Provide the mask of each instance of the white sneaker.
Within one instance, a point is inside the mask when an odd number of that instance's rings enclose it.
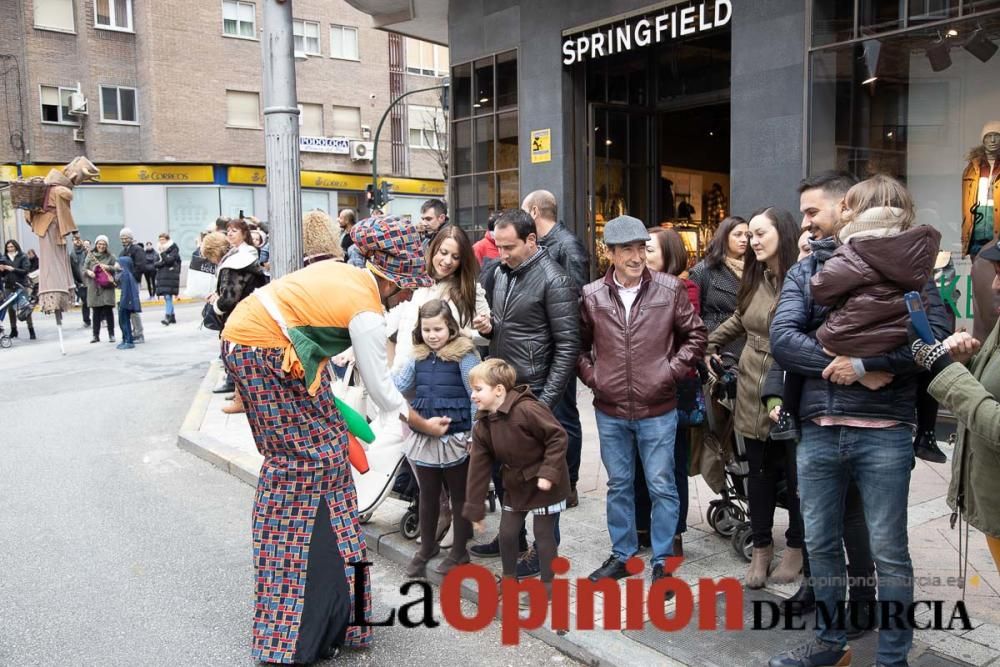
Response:
[[[450,526],[442,539],[441,539],[439,544],[443,549],[451,547],[454,541],[453,536],[453,531]]]

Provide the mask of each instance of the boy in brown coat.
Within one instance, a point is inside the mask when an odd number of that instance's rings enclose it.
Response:
[[[493,358],[476,366],[469,374],[473,401],[479,409],[474,427],[463,516],[473,522],[476,530],[480,532],[485,513],[484,505],[494,462],[501,464],[504,492],[499,538],[503,576],[516,577],[519,536],[529,513],[533,515],[534,534],[538,549],[542,581],[547,585],[554,579],[551,564],[557,553],[555,528],[559,513],[566,508],[566,500],[570,492],[569,474],[566,460],[567,434],[548,407],[537,399],[526,385],[515,386],[516,370],[501,359]]]

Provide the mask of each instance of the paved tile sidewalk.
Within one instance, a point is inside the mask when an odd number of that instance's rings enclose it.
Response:
[[[959,574],[958,531],[949,528],[950,511],[945,501],[950,470],[949,465],[933,465],[920,461],[913,473],[909,503],[910,548],[917,579],[915,600],[960,600],[963,592],[954,583]],[[1000,581],[982,535],[970,529],[968,579],[965,602],[975,628],[970,631],[917,631],[912,656],[913,665],[1000,665]],[[572,567],[567,579],[583,577],[601,564],[611,550],[605,524],[604,503],[607,478],[600,461],[594,417],[588,390],[581,387],[579,401],[584,437],[584,444],[579,485],[580,507],[566,512],[562,517],[560,554],[570,559]],[[223,396],[209,393],[220,371],[217,361],[211,366],[179,435],[179,445],[254,485],[262,458],[257,452],[245,416],[222,414]],[[699,477],[691,479],[688,531],[684,538],[685,561],[677,575],[696,588],[698,578],[742,577],[747,565],[733,550],[730,541],[715,533],[704,518],[710,501],[717,497]],[[599,630],[558,634],[544,628],[531,633],[585,663],[615,665],[652,664],[669,665],[715,665],[718,657],[704,661],[679,651],[675,656],[687,656],[684,663],[616,631]],[[366,526],[369,549],[401,563],[408,562],[418,545],[401,537],[397,525],[406,508],[403,502],[388,498]],[[780,509],[775,518],[775,545],[778,552],[783,548],[787,515]],[[487,514],[487,531],[475,539],[483,542],[495,535],[500,513]],[[794,585],[766,589],[783,597],[792,594]],[[575,608],[575,583],[570,585],[571,610]],[[599,621],[605,610],[598,604],[595,620]],[[498,560],[479,562],[499,568]],[[706,652],[710,651],[711,639],[705,639]]]

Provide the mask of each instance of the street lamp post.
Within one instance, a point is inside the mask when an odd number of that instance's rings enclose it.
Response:
[[[380,192],[378,178],[378,161],[377,163],[379,141],[380,135],[385,121],[394,106],[407,96],[418,93],[436,90],[446,90],[450,87],[450,82],[446,81],[444,83],[436,86],[413,90],[404,93],[391,101],[384,112],[377,126],[374,138],[372,157],[372,175],[373,195],[376,199],[374,203],[377,206],[382,206],[387,202],[379,200]]]
[[[291,0],[263,0],[262,52],[263,56],[263,89],[267,208],[270,227],[271,275],[276,278],[301,268],[303,256],[299,136],[299,113],[296,89],[292,5]]]

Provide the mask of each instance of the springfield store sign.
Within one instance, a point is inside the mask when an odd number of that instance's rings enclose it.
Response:
[[[732,6],[730,0],[707,1],[664,8],[657,13],[628,18],[598,27],[592,30],[565,37],[562,46],[563,64],[567,66],[648,46],[652,44],[659,44],[708,31],[727,25],[732,18]]]

